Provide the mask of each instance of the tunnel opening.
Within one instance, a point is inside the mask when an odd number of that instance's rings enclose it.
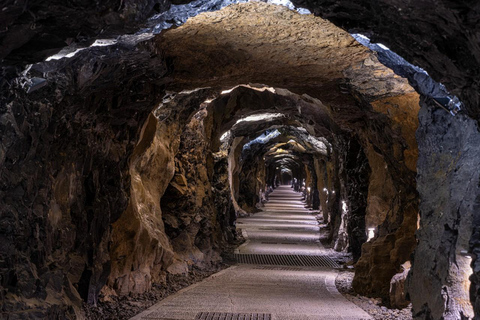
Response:
[[[317,210],[329,229],[328,240],[337,251],[351,251],[355,261],[359,260],[369,231],[366,227],[367,209],[366,201],[371,183],[370,163],[365,148],[368,144],[359,135],[346,130],[333,119],[326,106],[318,100],[305,96],[299,96],[285,89],[251,85],[236,85],[232,90],[222,93],[221,89],[196,89],[173,94],[158,107],[150,121],[158,121],[155,138],[167,145],[175,145],[175,150],[171,152],[168,161],[171,165],[170,180],[164,182],[165,193],[161,196],[160,209],[170,251],[170,261],[162,272],[175,273],[186,273],[194,266],[208,265],[217,261],[226,241],[237,239],[236,224],[238,217],[246,217],[261,211],[271,192],[281,186],[286,186],[300,193],[308,209]],[[213,212],[215,219],[208,218],[207,212]],[[220,188],[214,187],[219,180],[223,181]],[[156,150],[147,152],[154,158]],[[179,118],[184,119],[180,126],[177,122]],[[219,228],[215,220],[223,222]],[[212,159],[203,156],[212,153]],[[216,207],[210,204],[223,203]],[[149,170],[159,170],[156,166]]]

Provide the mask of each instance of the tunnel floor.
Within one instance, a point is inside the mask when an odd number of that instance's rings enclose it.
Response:
[[[372,319],[366,312],[344,298],[335,287],[336,270],[330,266],[322,266],[321,259],[316,263],[314,257],[327,257],[334,253],[320,245],[320,227],[314,215],[304,207],[300,194],[295,192],[288,186],[280,186],[271,194],[263,212],[238,220],[238,225],[247,241],[236,250],[237,259],[247,256],[253,259],[253,263],[248,261],[226,269],[163,300],[147,310],[135,316],[130,320],[155,320],[180,319],[184,320],[203,319],[261,319],[292,320],[363,319]],[[281,260],[255,260],[256,255],[263,258],[275,256]],[[283,263],[281,257],[291,257]]]

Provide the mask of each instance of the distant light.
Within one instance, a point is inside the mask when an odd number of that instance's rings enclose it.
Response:
[[[79,52],[84,50],[87,48],[81,48],[67,54],[63,53],[58,53],[49,57],[45,59],[45,61],[58,60],[62,59],[63,58],[70,58],[74,56]]]
[[[311,190],[311,188],[309,187],[307,189],[309,193]]]
[[[256,87],[245,84],[241,85],[239,85],[232,87],[232,88],[221,91],[221,93],[222,95],[227,94],[231,92],[235,89],[239,87],[244,87],[258,91],[262,92],[267,91],[269,91],[273,93],[276,93],[275,89],[272,87]]]
[[[360,38],[366,40],[370,41],[370,39],[364,35],[362,34],[353,34],[352,36]]]
[[[212,99],[208,99],[203,102],[206,104],[208,104],[212,102],[214,100]]]
[[[375,228],[368,228],[368,235],[367,242],[374,238],[375,234]]]
[[[261,143],[263,144],[276,137],[280,135],[281,133],[278,129],[274,129],[276,130],[269,132],[267,131],[256,138],[250,141],[244,145],[243,150],[243,151],[250,148],[250,146],[257,143]]]
[[[342,201],[342,209],[344,213],[347,212],[347,205],[345,201]]]
[[[268,3],[270,3],[287,7],[288,8],[291,10],[295,10],[300,14],[311,14],[311,12],[307,9],[303,8],[299,8],[294,5],[291,1],[287,0],[267,0]]]

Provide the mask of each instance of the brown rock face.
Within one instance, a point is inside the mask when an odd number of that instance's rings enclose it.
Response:
[[[112,266],[108,284],[120,295],[131,293],[142,293],[149,290],[152,283],[161,283],[169,266],[171,272],[188,272],[190,265],[204,266],[209,263],[218,261],[222,238],[219,226],[216,221],[216,212],[214,208],[214,198],[211,191],[212,167],[203,155],[209,152],[205,137],[211,135],[210,128],[204,128],[203,123],[206,113],[201,111],[192,116],[208,95],[208,91],[201,90],[192,94],[180,94],[168,102],[161,104],[149,117],[142,131],[142,135],[133,153],[130,166],[131,184],[131,198],[129,206],[117,222],[113,224],[111,252]]]
[[[410,62],[423,68],[436,80],[446,85],[448,89],[460,96],[462,101],[466,103],[466,107],[470,116],[478,120],[480,116],[479,72],[480,60],[478,41],[479,29],[480,3],[473,1],[430,0],[414,1],[392,0],[380,0],[374,3],[367,0],[293,0],[295,4],[308,8],[317,15],[332,22],[336,25],[350,31],[357,32],[362,32],[370,37],[376,42],[381,42],[405,58]]]
[[[40,318],[73,318],[79,316],[82,299],[94,304],[99,292],[106,282],[111,266],[108,247],[111,236],[110,224],[116,221],[128,206],[130,178],[127,158],[132,152],[138,137],[137,133],[155,103],[162,96],[160,80],[164,74],[161,61],[151,57],[147,40],[135,53],[127,47],[104,48],[77,56],[74,61],[52,62],[33,66],[29,72],[36,75],[50,71],[50,85],[39,91],[26,95],[24,88],[13,86],[6,92],[8,104],[1,107],[0,175],[2,228],[0,232],[2,240],[1,261],[3,312],[13,319]],[[143,72],[154,65],[158,67],[146,76]],[[135,67],[125,61],[136,60]],[[145,97],[142,101],[138,101],[139,96]],[[86,79],[80,83],[76,79]]]
[[[179,28],[165,32],[158,38],[158,45],[165,57],[174,61],[174,80],[176,88],[192,88],[208,86],[230,87],[244,83],[264,83],[271,86],[287,88],[295,92],[304,93],[307,86],[318,91],[322,89],[322,102],[333,100],[338,90],[328,91],[329,87],[336,86],[339,79],[343,78],[342,72],[352,64],[359,63],[370,57],[376,60],[368,49],[358,44],[349,34],[326,21],[312,16],[302,16],[282,7],[258,2],[234,5],[217,12],[200,14]]]

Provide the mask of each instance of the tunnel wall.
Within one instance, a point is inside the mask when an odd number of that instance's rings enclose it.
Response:
[[[348,208],[347,223],[346,232],[349,244],[348,251],[352,253],[353,261],[357,262],[361,255],[361,249],[362,245],[367,239],[365,218],[366,214],[369,184],[369,180],[371,171],[367,158],[362,147],[356,139],[350,139],[347,143],[344,161],[345,180],[347,195],[346,199]]]
[[[42,318],[72,318],[82,315],[79,309],[82,300],[95,303],[98,293],[107,280],[111,266],[108,247],[111,234],[110,224],[116,221],[127,207],[130,197],[129,157],[138,139],[142,125],[150,112],[163,95],[162,78],[166,71],[162,62],[151,57],[148,42],[144,42],[136,51],[124,46],[101,48],[80,54],[70,61],[54,62],[32,67],[29,71],[37,76],[50,71],[50,85],[41,90],[27,94],[19,84],[12,83],[3,96],[0,119],[2,135],[0,145],[1,235],[0,266],[3,307],[2,312],[7,313],[11,319]],[[145,73],[153,65],[157,66],[153,72]]]
[[[217,210],[216,206],[217,190],[212,187],[214,170],[212,153],[210,147],[210,141],[212,133],[211,120],[206,108],[202,108],[191,119],[187,126],[182,130],[180,147],[175,157],[175,175],[161,200],[162,212],[162,218],[166,226],[166,234],[170,238],[175,254],[176,266],[169,267],[168,272],[173,273],[179,269],[186,273],[193,265],[200,267],[220,261],[219,253],[224,246],[225,239],[223,238],[222,227],[228,227],[216,219],[226,220]],[[219,207],[222,211],[226,209]]]
[[[140,293],[150,290],[152,283],[161,283],[167,271],[171,273],[187,273],[192,265],[203,266],[219,259],[218,254],[213,253],[219,247],[214,245],[216,224],[215,219],[214,201],[210,185],[211,176],[207,171],[207,158],[203,157],[207,144],[203,120],[205,112],[196,113],[199,107],[209,93],[205,89],[190,95],[178,94],[169,103],[165,103],[156,108],[144,127],[143,134],[134,151],[130,161],[131,189],[131,197],[129,207],[112,226],[112,238],[110,248],[112,264],[108,285],[118,294],[122,295]],[[197,248],[199,239],[203,239],[206,247]],[[197,168],[186,172],[182,166]],[[198,146],[192,151],[192,144]],[[172,201],[178,203],[172,207]]]
[[[420,228],[417,232],[418,246],[414,254],[413,265],[407,282],[407,291],[413,303],[413,312],[416,319],[464,319],[473,317],[473,311],[469,303],[470,298],[478,313],[478,255],[478,231],[477,220],[480,196],[478,168],[480,164],[480,135],[477,123],[463,115],[452,116],[445,111],[423,101],[421,111],[419,115],[420,127],[417,133],[419,148],[418,174],[417,179],[420,196]],[[473,259],[466,257],[467,252],[474,252]],[[473,282],[470,289],[469,278]],[[471,265],[475,271],[472,276]]]

